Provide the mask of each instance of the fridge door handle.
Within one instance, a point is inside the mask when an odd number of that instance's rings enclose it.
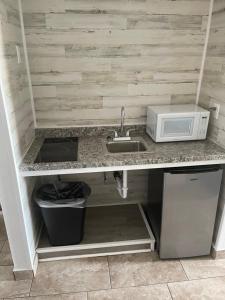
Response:
[[[166,173],[173,174],[189,174],[204,173],[215,172],[221,169],[221,168],[220,164],[219,166],[208,166],[200,167],[202,166],[197,167],[189,168],[175,169],[165,170],[165,175]]]

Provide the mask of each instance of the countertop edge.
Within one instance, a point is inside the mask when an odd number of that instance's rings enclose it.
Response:
[[[60,169],[46,170],[25,170],[21,169],[20,174],[24,177],[46,176],[55,175],[63,175],[87,173],[118,171],[126,170],[130,171],[134,170],[157,169],[163,168],[182,167],[194,166],[209,165],[225,165],[225,158],[223,159],[218,159],[200,160],[180,162],[159,163],[155,164],[147,164],[125,165],[110,166],[96,167],[88,167]]]
[[[107,172],[121,170],[137,170],[163,168],[204,165],[225,164],[225,149],[211,141],[207,139],[203,141],[197,141],[162,143],[156,143],[145,133],[132,136],[133,139],[141,137],[146,147],[146,151],[134,153],[109,153],[105,144],[107,141],[105,136],[96,135],[79,137],[78,150],[78,157],[77,161],[69,161],[54,163],[34,163],[45,138],[44,136],[36,136],[19,167],[20,174],[24,177],[41,176],[67,174],[89,173],[100,172]]]

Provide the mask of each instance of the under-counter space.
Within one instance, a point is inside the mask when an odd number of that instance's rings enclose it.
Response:
[[[62,180],[84,181],[92,188],[92,194],[88,200],[83,241],[79,245],[57,246],[50,246],[46,232],[42,233],[37,250],[38,260],[51,260],[75,257],[84,257],[108,255],[127,253],[149,252],[155,250],[155,238],[141,205],[146,201],[147,189],[147,179],[148,169],[185,166],[198,165],[225,164],[225,150],[209,140],[201,141],[161,143],[154,143],[143,129],[137,128],[132,138],[141,140],[147,151],[128,153],[112,153],[108,152],[106,145],[110,129],[105,127],[104,132],[96,130],[93,135],[66,129],[39,131],[33,143],[27,153],[21,165],[22,175],[27,176],[61,175]],[[46,138],[79,137],[77,156],[77,161],[35,163],[36,158]],[[121,199],[117,191],[113,174],[114,170],[129,170],[129,178],[128,182],[129,194],[126,199]]]
[[[88,207],[86,213],[84,231],[84,237],[82,241],[79,245],[61,246],[50,246],[45,229],[42,230],[42,233],[37,250],[39,260],[50,260],[58,258],[96,256],[120,254],[121,253],[128,253],[149,252],[154,250],[155,240],[142,208],[140,204],[127,204],[123,205],[92,207]]]
[[[85,131],[67,129],[55,130],[46,130],[39,131],[23,160],[20,168],[22,176],[36,176],[62,174],[87,173],[92,172],[98,172],[116,170],[123,170],[160,168],[169,167],[210,164],[225,164],[225,150],[209,140],[199,141],[160,143],[154,143],[150,137],[144,132],[143,128],[136,131],[134,135],[143,139],[147,148],[145,152],[123,153],[109,153],[105,147],[107,132],[109,136],[111,128],[107,129],[105,126],[105,132],[101,129],[92,129],[91,135]],[[78,160],[70,162],[34,163],[45,138],[50,137],[60,137],[79,136],[78,153]]]

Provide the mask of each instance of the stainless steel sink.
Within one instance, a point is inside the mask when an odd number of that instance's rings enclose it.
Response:
[[[121,153],[138,152],[142,152],[146,151],[146,147],[142,141],[136,140],[132,140],[130,141],[111,141],[106,143],[106,145],[108,152],[113,153]]]

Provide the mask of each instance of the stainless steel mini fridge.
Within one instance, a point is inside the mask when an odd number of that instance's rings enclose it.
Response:
[[[145,206],[145,210],[155,235],[160,258],[164,259],[169,258],[177,258],[207,255],[210,253],[216,214],[219,194],[222,176],[222,169],[218,166],[201,166],[197,167],[193,167],[177,168],[165,170],[149,170],[149,181],[148,200]]]

